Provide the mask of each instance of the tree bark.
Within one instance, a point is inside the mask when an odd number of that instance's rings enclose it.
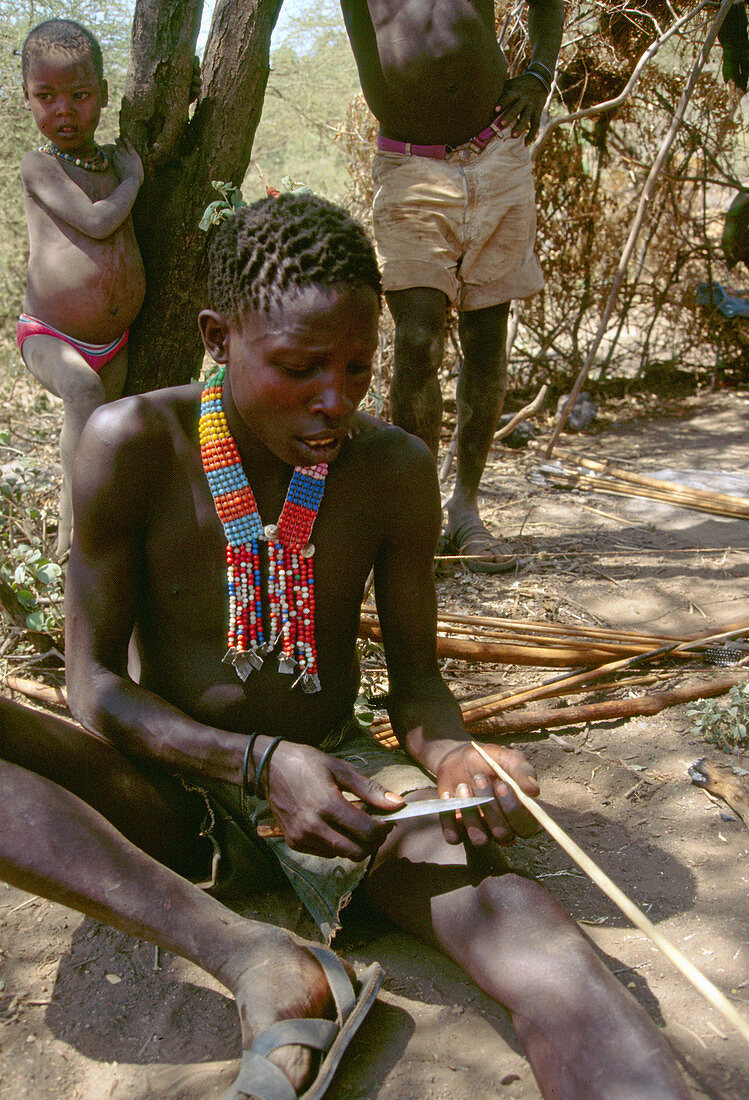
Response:
[[[144,161],[145,179],[133,211],[135,229],[146,272],[147,289],[144,305],[131,329],[126,393],[187,383],[197,375],[203,357],[197,326],[197,312],[206,303],[206,250],[210,235],[197,228],[205,206],[219,195],[210,187],[213,179],[240,185],[248,165],[269,71],[270,38],[282,0],[217,0],[202,69],[202,87],[191,116],[189,104],[194,52],[204,0],[136,0],[128,78],[120,117],[122,134],[135,145]]]

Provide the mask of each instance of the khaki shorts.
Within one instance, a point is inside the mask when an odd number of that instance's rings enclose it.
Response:
[[[294,851],[280,838],[258,838],[256,826],[273,820],[266,801],[246,797],[238,786],[226,782],[201,780],[199,785],[183,781],[187,789],[200,792],[206,801],[207,817],[202,834],[209,837],[215,846],[211,880],[197,884],[232,905],[254,894],[276,888],[287,879],[329,944],[340,926],[340,914],[366,873],[370,860],[355,862],[342,857],[326,858]],[[326,748],[330,755],[345,759],[365,775],[376,779],[386,788],[399,795],[434,786],[434,780],[404,752],[385,749],[368,733],[352,721],[347,727],[337,748]]]
[[[481,153],[464,146],[443,160],[378,151],[373,164],[374,194],[373,221],[385,292],[426,286],[443,291],[458,310],[481,309],[534,294],[545,285],[535,252],[536,212],[530,153],[522,138],[497,136]]]

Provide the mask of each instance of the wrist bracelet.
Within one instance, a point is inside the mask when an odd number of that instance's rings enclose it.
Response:
[[[251,760],[255,742],[259,734],[256,732],[251,735],[248,741],[243,760],[242,769],[242,789],[245,795],[249,797],[253,795],[256,788],[256,784],[257,774],[251,786],[249,779],[249,765]]]
[[[255,774],[255,791],[258,797],[262,797],[260,787],[261,777],[263,770],[269,763],[273,753],[282,739],[280,736],[273,737],[262,755]],[[266,796],[269,790],[266,789]],[[268,782],[265,787],[268,788]]]
[[[554,77],[554,72],[547,66],[543,63],[536,60],[532,60],[529,67],[536,66],[542,68],[547,73],[550,80],[553,81]]]
[[[546,88],[547,92],[551,91],[551,86],[547,78],[536,72],[529,65],[522,75],[527,76],[535,76],[537,80],[540,80],[544,88]]]

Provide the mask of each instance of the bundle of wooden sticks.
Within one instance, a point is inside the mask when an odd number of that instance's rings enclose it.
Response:
[[[437,621],[437,656],[491,664],[497,663],[566,668],[576,666],[593,667],[617,658],[634,657],[648,653],[656,649],[674,647],[674,657],[694,660],[696,655],[714,645],[712,631],[682,636],[668,633],[648,633],[629,630],[617,630],[585,625],[578,626],[548,622],[440,612]],[[376,607],[365,605],[362,609],[359,636],[377,641],[382,638]],[[749,629],[749,618],[726,627],[722,633]],[[689,649],[675,648],[689,644]]]
[[[732,518],[749,519],[749,499],[737,496],[695,488],[634,473],[595,459],[576,456],[572,463],[553,462],[541,465],[538,470],[547,480],[562,487],[582,489],[634,497],[642,497],[684,508]]]
[[[601,628],[442,613],[438,617],[437,654],[482,663],[510,663],[574,669],[529,689],[500,691],[461,704],[464,721],[474,733],[494,737],[536,729],[652,713],[681,702],[722,694],[747,677],[744,668],[705,678],[665,691],[554,709],[507,711],[521,704],[601,688],[601,682],[616,676],[614,686],[633,683],[615,675],[645,663],[650,667],[666,658],[701,661],[722,642],[749,634],[749,619],[744,619],[721,630],[683,636],[671,634],[650,634]],[[379,640],[382,636],[374,607],[363,607],[359,636]],[[390,722],[383,718],[372,725],[374,736],[388,747],[395,747],[396,743]]]

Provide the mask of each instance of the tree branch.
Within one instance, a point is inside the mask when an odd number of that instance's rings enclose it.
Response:
[[[532,154],[534,161],[548,140],[551,134],[558,126],[601,114],[618,108],[628,99],[648,63],[668,40],[705,8],[713,5],[713,0],[701,0],[697,7],[674,21],[648,48],[639,59],[626,86],[619,95],[611,99],[566,115],[551,118],[541,132],[533,147]]]

